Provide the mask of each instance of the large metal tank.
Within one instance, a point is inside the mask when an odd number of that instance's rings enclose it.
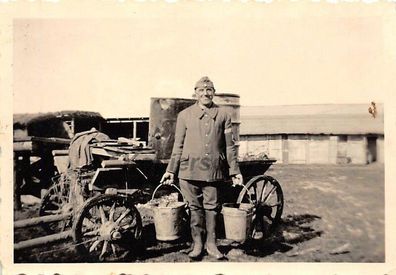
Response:
[[[196,102],[194,99],[176,98],[151,98],[151,103],[149,125],[148,145],[156,151],[157,158],[161,160],[170,159],[173,147],[175,135],[176,123],[178,113]]]
[[[213,102],[225,109],[230,115],[231,117],[232,126],[234,139],[236,140],[236,145],[239,146],[240,134],[240,97],[238,94],[226,93],[216,93],[213,99]]]

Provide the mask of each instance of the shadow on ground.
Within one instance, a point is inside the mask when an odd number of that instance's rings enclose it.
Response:
[[[236,243],[225,239],[224,226],[220,221],[219,225],[218,236],[219,236],[218,245],[221,252],[227,255],[232,249],[239,249],[243,251],[243,255],[240,255],[240,260],[248,260],[243,258],[247,256],[260,257],[265,257],[278,252],[285,253],[292,249],[295,244],[305,242],[322,235],[323,231],[315,229],[313,223],[322,219],[321,217],[309,214],[302,215],[287,215],[282,221],[268,236],[259,240],[249,240],[242,244]],[[171,242],[165,242],[157,241],[155,237],[155,230],[153,224],[149,224],[144,228],[145,251],[137,260],[145,261],[172,253],[184,254],[183,259],[188,260],[185,256],[188,251],[191,244],[191,238],[186,230],[181,239]],[[173,261],[178,259],[171,259]],[[234,259],[228,259],[231,261]]]
[[[254,239],[248,240],[243,244],[230,243],[230,244],[221,245],[228,240],[220,240],[220,245],[219,249],[225,254],[228,254],[232,249],[237,248],[243,250],[246,255],[257,257],[265,257],[278,252],[284,253],[287,252],[293,248],[295,244],[305,242],[322,235],[323,231],[318,230],[314,228],[313,223],[314,222],[321,219],[319,216],[307,214],[301,215],[289,215],[271,232],[267,233],[267,236],[258,240]]]

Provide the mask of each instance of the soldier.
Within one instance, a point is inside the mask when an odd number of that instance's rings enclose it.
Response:
[[[203,239],[206,232],[206,241],[205,245],[207,253],[219,260],[225,256],[216,247],[216,217],[219,211],[217,188],[227,177],[231,177],[234,185],[243,185],[243,179],[238,166],[236,149],[232,135],[231,115],[212,102],[215,92],[213,82],[207,77],[202,77],[195,85],[196,104],[189,107],[179,113],[176,126],[175,140],[170,161],[160,183],[170,184],[174,182],[176,173],[178,175],[180,187],[183,195],[189,203],[191,214],[191,219],[190,223],[193,242],[193,250],[187,255],[194,259],[201,257],[204,249]]]

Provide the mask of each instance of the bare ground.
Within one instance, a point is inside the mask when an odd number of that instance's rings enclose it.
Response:
[[[335,166],[273,165],[266,173],[277,179],[282,186],[285,202],[282,222],[275,232],[262,241],[253,241],[243,246],[236,246],[221,237],[218,241],[220,250],[229,255],[228,260],[242,262],[385,262],[384,225],[384,166],[377,164],[365,166]],[[156,241],[153,225],[149,223],[144,229],[143,239],[145,243],[145,250],[140,250],[134,261],[139,262],[190,262],[186,252],[190,244],[188,237],[184,237],[180,240],[170,243]],[[66,242],[15,252],[15,262],[80,262],[84,259],[75,251],[71,240]],[[44,231],[39,227],[16,230],[14,237],[16,241],[35,236],[43,235]],[[15,213],[15,219],[20,219],[37,215],[37,207],[29,207]],[[216,261],[208,256],[204,256],[203,261]]]

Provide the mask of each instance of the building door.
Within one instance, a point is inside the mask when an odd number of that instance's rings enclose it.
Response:
[[[369,163],[373,162],[377,160],[377,137],[373,136],[369,136],[367,137],[368,153],[367,159],[368,163]]]
[[[347,156],[347,136],[345,135],[340,135],[339,137],[338,135],[337,153],[337,164],[343,164],[350,163],[351,161]]]
[[[288,159],[289,163],[294,164],[305,164],[306,162],[306,158],[307,136],[305,135],[289,135],[288,140],[288,150],[289,154],[288,155]]]
[[[308,142],[309,142],[309,163],[316,164],[324,164],[329,163],[329,136],[312,136]]]

